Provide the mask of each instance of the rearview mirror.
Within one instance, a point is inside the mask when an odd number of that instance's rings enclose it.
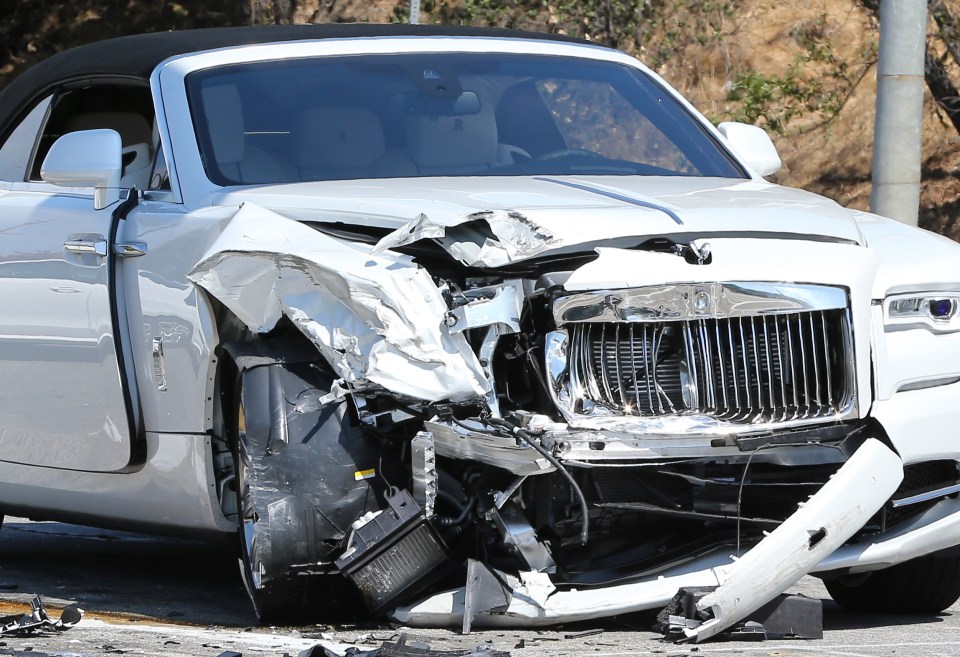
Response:
[[[395,116],[463,116],[475,114],[480,111],[481,105],[478,94],[473,91],[464,91],[458,95],[450,97],[444,96],[433,96],[415,92],[399,93],[390,98],[387,105],[388,113]]]
[[[57,139],[48,152],[41,167],[40,175],[43,180],[54,185],[65,187],[94,187],[94,209],[101,210],[119,199],[122,170],[122,143],[118,132],[108,129],[69,132]]]

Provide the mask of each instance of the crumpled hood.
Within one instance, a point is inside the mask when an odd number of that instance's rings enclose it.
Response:
[[[226,190],[215,202],[233,205],[249,200],[295,219],[352,223],[392,228],[433,227],[420,237],[437,238],[437,227],[454,227],[483,217],[482,213],[520,218],[547,241],[540,250],[514,249],[508,261],[520,260],[561,248],[627,237],[668,236],[675,238],[743,235],[752,237],[777,236],[863,244],[862,235],[848,211],[827,198],[761,181],[709,178],[617,176],[540,176],[532,177],[475,177],[396,179],[307,183]],[[389,241],[383,248],[416,240],[409,239]],[[505,264],[500,260],[480,264]]]

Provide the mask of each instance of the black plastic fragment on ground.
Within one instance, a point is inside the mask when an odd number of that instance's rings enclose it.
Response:
[[[761,641],[768,639],[823,639],[823,617],[821,600],[801,595],[781,594],[714,638],[718,640]],[[665,639],[677,642],[689,640],[683,630],[695,628],[712,617],[707,610],[700,611],[695,607],[700,599],[715,589],[715,587],[691,587],[680,589],[668,605],[658,613],[654,630],[664,635]]]
[[[53,621],[48,615],[39,596],[35,596],[31,602],[31,613],[9,615],[0,617],[0,636],[19,636],[51,632],[61,632],[69,629],[76,625],[82,619],[82,611],[75,605],[66,607],[57,621]]]

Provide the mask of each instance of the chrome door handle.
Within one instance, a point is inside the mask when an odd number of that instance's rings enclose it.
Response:
[[[139,257],[145,255],[147,252],[147,245],[145,242],[137,241],[131,242],[113,244],[113,252],[120,257]]]
[[[70,253],[83,255],[88,254],[94,254],[101,257],[107,256],[107,242],[104,240],[90,241],[80,240],[72,240],[64,243],[64,250]],[[147,254],[147,245],[143,242],[128,242],[113,245],[113,252],[120,257],[138,257]]]
[[[69,253],[80,254],[80,255],[91,254],[103,257],[107,256],[107,244],[106,240],[87,241],[85,240],[71,240],[64,243],[64,250]]]

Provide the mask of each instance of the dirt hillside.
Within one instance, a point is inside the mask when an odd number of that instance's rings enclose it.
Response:
[[[828,195],[848,207],[868,208],[879,28],[874,8],[877,0],[798,0],[786,3],[769,0],[459,0],[422,0],[422,21],[504,26],[565,33],[613,45],[638,56],[694,102],[712,121],[739,120],[760,124],[770,130],[785,162],[777,181]],[[121,0],[65,2],[0,0],[0,28],[0,86],[28,65],[67,46],[121,34],[168,29],[256,23],[323,22],[405,22],[409,0],[203,0],[176,2],[165,0]],[[924,164],[921,225],[960,240],[960,136],[943,108],[960,105],[954,94],[938,103],[928,94],[925,111]],[[960,85],[960,72],[949,48],[959,49],[960,0],[931,0],[939,20],[929,19],[928,52],[947,84]]]

